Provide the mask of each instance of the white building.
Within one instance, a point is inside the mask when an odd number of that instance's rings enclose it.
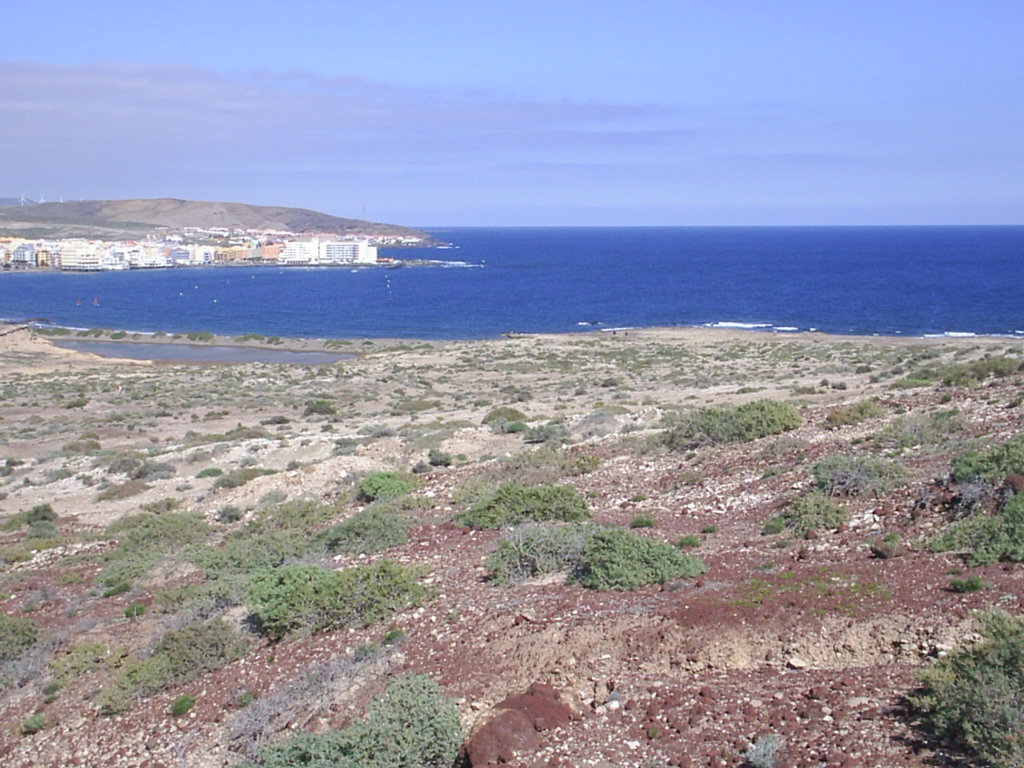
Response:
[[[122,256],[116,252],[115,248],[104,242],[75,239],[61,241],[59,268],[64,271],[101,271],[126,269],[127,265]]]
[[[316,237],[309,240],[297,240],[288,242],[278,259],[278,263],[282,265],[370,265],[377,263],[377,248],[366,240],[327,240]]]

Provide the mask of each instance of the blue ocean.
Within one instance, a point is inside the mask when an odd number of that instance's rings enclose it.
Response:
[[[385,269],[234,267],[95,273],[9,272],[0,274],[0,318],[10,321],[32,320],[71,327],[176,332],[205,331],[233,335],[249,333],[311,338],[392,337],[434,339],[487,338],[506,332],[569,332],[643,326],[714,326],[772,330],[884,335],[1001,334],[1024,338],[1024,227],[963,227],[535,228],[460,228],[427,230],[453,247],[427,250],[381,249],[384,257],[433,260],[433,265]]]

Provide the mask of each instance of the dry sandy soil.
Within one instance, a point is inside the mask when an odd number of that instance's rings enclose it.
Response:
[[[741,766],[752,741],[771,733],[784,739],[784,766],[926,766],[954,759],[914,726],[903,699],[916,686],[916,670],[972,638],[972,614],[992,606],[1019,613],[1024,568],[1008,563],[969,569],[956,553],[935,554],[922,544],[948,523],[950,459],[962,452],[1012,438],[1021,432],[1022,374],[945,384],[940,371],[986,357],[1022,357],[1024,344],[1010,339],[887,339],[672,329],[439,343],[415,341],[287,342],[283,347],[351,352],[355,356],[332,365],[158,364],[105,359],[57,348],[24,329],[6,329],[0,340],[0,466],[0,609],[10,617],[28,617],[42,629],[41,640],[14,665],[0,694],[0,762],[5,766],[232,766],[251,754],[255,717],[267,740],[340,726],[357,716],[388,677],[413,672],[430,675],[458,705],[468,734],[493,718],[495,704],[535,683],[550,684],[574,713],[571,720],[539,733],[539,743],[506,757],[523,766]],[[304,532],[309,537],[365,507],[353,491],[358,478],[377,470],[410,472],[417,488],[399,512],[411,520],[408,542],[375,554],[337,556],[327,562],[340,569],[385,558],[420,568],[428,599],[380,624],[270,638],[253,630],[245,604],[198,609],[181,600],[182,587],[204,584],[204,570],[171,548],[121,593],[109,594],[101,579],[119,542],[115,521],[130,515],[199,515],[209,524],[205,545],[213,547],[286,501],[309,500],[329,511]],[[501,481],[569,484],[585,496],[595,522],[626,527],[648,518],[635,532],[672,545],[685,536],[708,569],[701,577],[623,591],[595,592],[553,573],[506,587],[489,583],[484,562],[503,533],[462,528],[451,520],[485,486]],[[234,663],[135,700],[118,715],[101,715],[99,701],[129,658],[146,656],[166,632],[213,615],[223,615],[247,636],[249,651]],[[893,489],[840,498],[848,522],[801,535],[762,533],[765,523],[812,486],[815,463],[838,453],[879,456],[903,468]],[[765,398],[793,404],[801,416],[799,428],[753,441],[670,452],[662,439],[673,420],[693,409]],[[35,534],[15,516],[45,503],[58,515],[54,532]],[[872,397],[879,406],[860,423],[829,424],[830,413]],[[527,431],[505,431],[482,422],[499,405],[520,410]],[[913,418],[956,410],[941,435],[910,436]],[[979,574],[987,588],[962,594],[949,588],[957,573]],[[272,471],[230,488],[220,478],[244,469]],[[186,716],[171,717],[170,703],[186,692],[197,700]],[[404,632],[402,643],[367,653],[392,628]],[[878,541],[897,533],[901,542],[879,558]],[[43,730],[24,735],[22,723],[40,714]],[[88,643],[93,661],[67,671]],[[241,694],[251,694],[263,709],[239,706]]]

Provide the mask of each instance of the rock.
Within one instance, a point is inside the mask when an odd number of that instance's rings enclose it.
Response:
[[[474,767],[513,761],[515,752],[534,751],[540,747],[540,739],[528,716],[518,709],[506,709],[490,720],[475,732],[466,744],[466,754],[470,765]]]
[[[574,713],[560,698],[558,692],[550,686],[536,683],[529,687],[525,693],[506,698],[495,707],[500,712],[478,729],[466,744],[467,757],[471,766],[482,766],[499,762],[508,763],[514,762],[516,753],[537,751],[542,744],[537,732],[568,725]]]
[[[799,656],[791,656],[786,663],[789,668],[798,670],[805,669],[809,666],[808,662]]]
[[[877,539],[869,546],[873,557],[881,559],[887,559],[902,556],[905,552],[905,548],[897,541],[891,541],[887,542],[882,539]]]

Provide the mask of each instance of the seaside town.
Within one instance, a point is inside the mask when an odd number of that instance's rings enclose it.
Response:
[[[289,232],[190,228],[177,233],[129,241],[106,241],[77,238],[63,239],[39,239],[0,237],[0,264],[4,270],[21,269],[52,269],[64,271],[105,271],[242,264],[264,264],[284,266],[359,266],[386,265],[393,261],[378,256],[379,246],[415,246],[423,244],[423,239],[412,235],[392,235],[359,237],[324,234],[309,236]]]

